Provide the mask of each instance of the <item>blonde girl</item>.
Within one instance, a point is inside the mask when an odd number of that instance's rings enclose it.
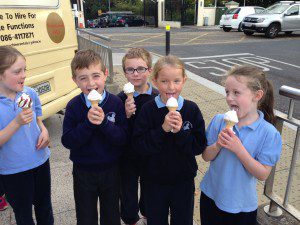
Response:
[[[206,147],[205,128],[203,117],[197,105],[193,102],[185,99],[180,95],[186,80],[186,76],[183,62],[175,56],[169,55],[159,59],[153,69],[153,76],[152,81],[159,91],[159,95],[152,100],[144,104],[136,120],[133,132],[133,144],[137,153],[143,157],[143,169],[145,184],[145,198],[147,213],[147,225],[164,225],[168,224],[168,216],[170,210],[171,220],[171,225],[191,225],[193,217],[194,195],[194,178],[198,169],[195,156],[201,154]],[[177,111],[169,112],[166,106],[166,102],[171,97],[177,98],[178,104]]]
[[[280,134],[273,125],[275,121],[273,110],[274,101],[272,84],[266,79],[266,75],[261,69],[251,66],[240,66],[232,68],[228,73],[225,82],[226,100],[229,108],[236,111],[239,121],[234,127],[232,132],[229,128],[225,129],[224,114],[216,115],[208,126],[206,133],[208,145],[202,156],[205,161],[210,161],[210,166],[203,179],[200,186],[201,187],[200,212],[202,225],[255,225],[258,203],[257,199],[256,186],[257,179],[262,180],[266,180],[270,173],[271,169],[279,159],[282,143]]]

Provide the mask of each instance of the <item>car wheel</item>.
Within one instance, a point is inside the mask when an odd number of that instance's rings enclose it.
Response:
[[[250,36],[254,34],[254,32],[253,31],[249,31],[245,30],[243,31],[245,35]]]
[[[294,32],[292,31],[286,31],[285,34],[288,35],[292,34]]]
[[[228,32],[232,29],[231,28],[225,27],[223,27],[223,31]]]
[[[242,21],[239,25],[238,30],[239,32],[243,32],[242,23]]]
[[[266,37],[271,39],[275,38],[278,34],[280,30],[280,28],[278,24],[273,23],[271,24],[270,24],[266,31],[265,35]]]

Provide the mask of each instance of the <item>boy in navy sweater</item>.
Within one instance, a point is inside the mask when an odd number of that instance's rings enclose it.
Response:
[[[157,96],[158,92],[151,84],[147,82],[152,69],[152,58],[149,52],[142,48],[132,48],[124,55],[122,62],[123,70],[128,81],[134,85],[135,92],[134,93],[133,98],[127,98],[126,94],[123,91],[118,94],[125,106],[126,115],[128,119],[130,133],[131,135],[135,120],[144,104]],[[143,161],[133,150],[133,146],[129,144],[121,159],[120,167],[121,175],[121,217],[125,224],[134,225],[139,223],[142,224],[146,219],[146,213],[144,199],[144,190],[142,173],[141,168]],[[140,200],[138,200],[138,183],[140,177]],[[140,219],[138,214],[139,210],[143,217]]]
[[[118,160],[127,141],[127,124],[125,111],[122,101],[117,97],[104,90],[105,81],[108,75],[100,56],[90,49],[77,52],[71,64],[73,80],[82,91],[82,93],[71,100],[67,105],[63,125],[62,143],[66,148],[70,149],[70,158],[73,162],[74,195],[76,208],[77,225],[91,225],[98,224],[98,218],[97,205],[99,199],[100,201],[100,225],[120,225],[119,206],[119,177]],[[91,103],[87,100],[87,96],[91,90],[94,90],[103,95],[97,106],[91,106]]]
[[[205,126],[202,115],[198,107],[194,102],[183,99],[180,95],[184,84],[186,80],[184,65],[177,57],[169,55],[158,60],[153,69],[153,82],[159,91],[159,95],[144,105],[135,122],[132,141],[136,151],[141,155],[145,157],[144,169],[146,209],[147,209],[147,219],[148,225],[164,225],[168,224],[168,215],[170,210],[171,220],[171,225],[191,225],[193,217],[194,195],[194,180],[197,170],[197,163],[194,156],[201,154],[206,147]],[[166,104],[170,97],[175,98],[178,102],[177,111],[168,111]]]

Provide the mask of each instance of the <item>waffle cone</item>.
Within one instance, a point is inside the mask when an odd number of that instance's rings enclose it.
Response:
[[[236,122],[231,121],[227,120],[225,120],[226,124],[226,128],[232,129],[236,123]]]
[[[126,93],[128,99],[129,98],[133,98],[133,92],[129,93]]]
[[[90,100],[90,102],[93,107],[98,106],[98,104],[99,100]]]
[[[167,107],[170,112],[172,112],[176,111],[177,107]]]

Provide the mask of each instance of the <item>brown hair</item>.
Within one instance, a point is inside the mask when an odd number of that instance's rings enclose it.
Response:
[[[122,60],[122,63],[123,71],[125,71],[125,63],[127,59],[131,59],[140,58],[145,62],[148,68],[151,68],[152,66],[152,57],[151,55],[146,49],[142,48],[132,48],[127,51],[127,52],[124,56]]]
[[[255,92],[259,90],[263,90],[263,97],[259,100],[258,105],[258,109],[262,111],[264,113],[264,117],[266,121],[270,122],[271,124],[275,125],[276,119],[273,109],[274,107],[274,97],[273,86],[270,82],[266,77],[266,75],[262,69],[252,66],[246,65],[242,65],[244,66],[236,66],[231,69],[227,74],[227,76],[233,76],[237,78],[241,77],[245,77],[247,80],[247,86],[251,91]]]
[[[89,68],[90,65],[95,65],[100,64],[103,72],[104,73],[106,72],[106,68],[100,55],[95,52],[95,51],[89,49],[87,50],[81,50],[76,53],[71,63],[72,77],[75,78],[76,78],[76,70],[85,68]]]
[[[186,77],[185,69],[184,64],[177,56],[172,55],[168,55],[168,56],[161,57],[155,64],[152,71],[152,77],[155,79],[157,79],[159,71],[163,69],[163,67],[168,66],[174,67],[182,70],[182,73],[183,77]]]
[[[23,57],[25,60],[25,57],[16,49],[10,46],[0,46],[0,75],[3,75],[4,72],[14,64],[19,56]]]

